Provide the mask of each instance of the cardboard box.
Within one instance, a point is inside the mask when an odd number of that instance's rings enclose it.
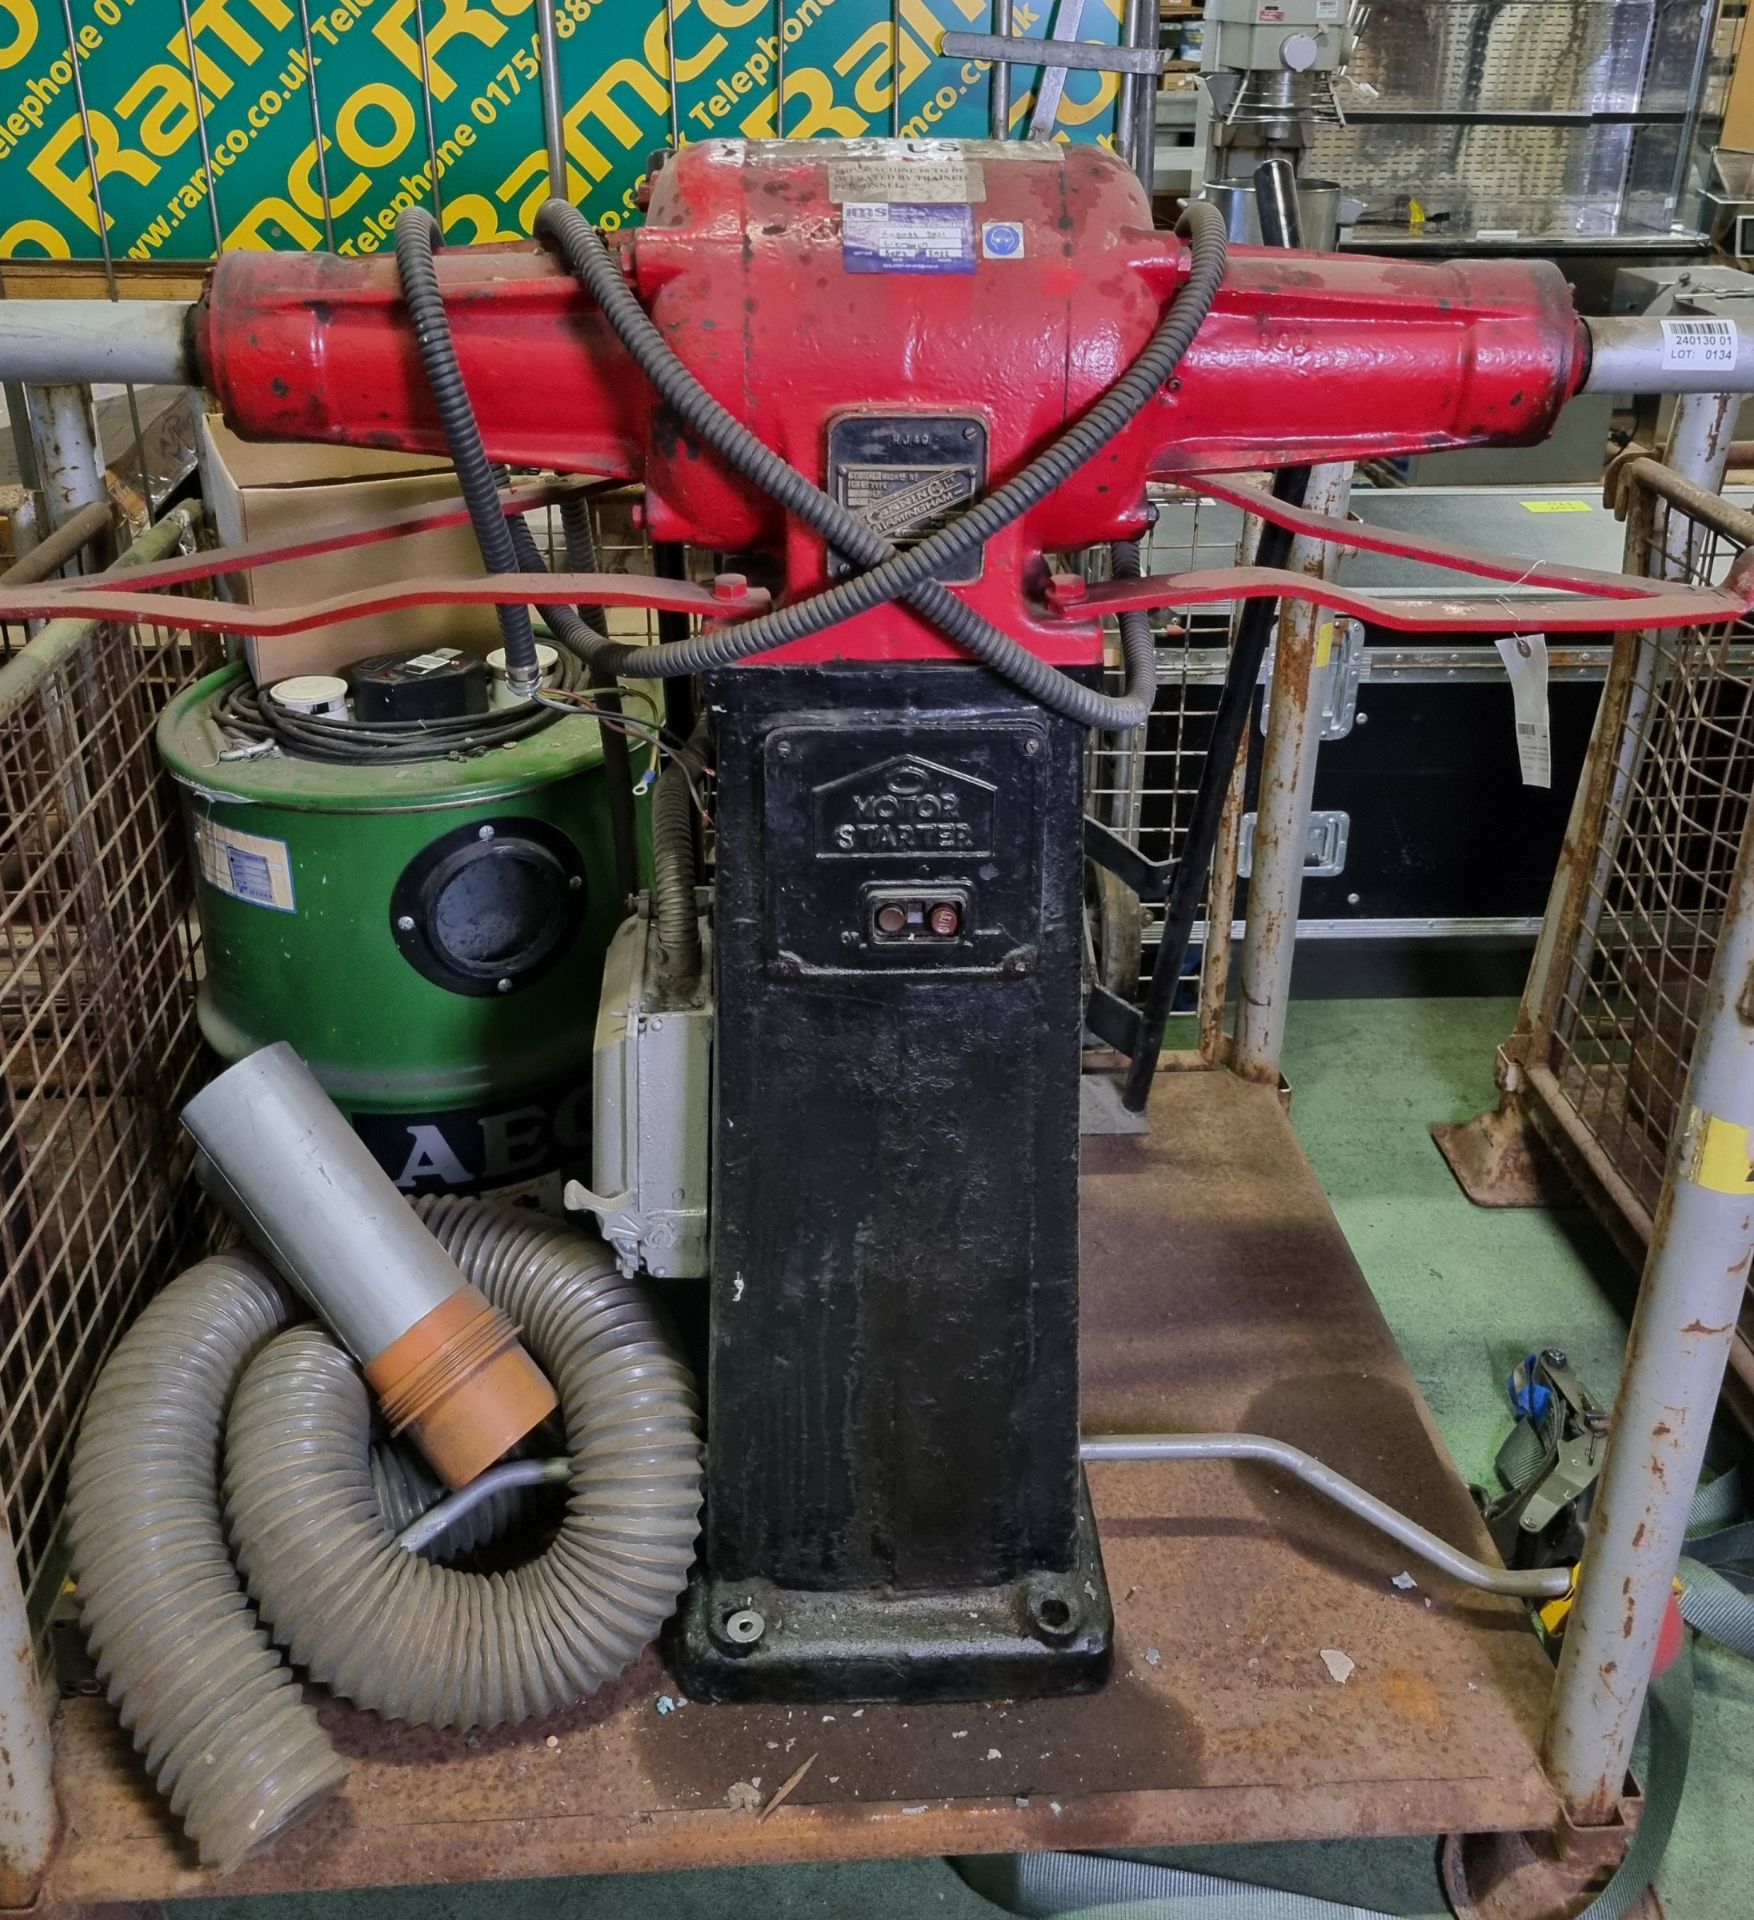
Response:
[[[221,544],[295,539],[391,516],[406,509],[456,496],[452,467],[435,456],[393,454],[298,443],[252,444],[238,439],[215,416],[202,417],[199,459],[204,491]],[[301,634],[244,640],[245,658],[258,684],[304,673],[330,673],[371,654],[450,643],[484,653],[500,643],[492,608],[437,606],[308,630]],[[320,601],[394,579],[430,574],[481,575],[484,568],[468,524],[263,568],[239,578],[253,605],[287,605]]]

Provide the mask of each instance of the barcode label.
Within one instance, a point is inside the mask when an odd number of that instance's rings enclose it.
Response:
[[[1663,371],[1690,369],[1735,369],[1738,357],[1738,336],[1736,322],[1726,318],[1663,318],[1660,322],[1662,333],[1661,367]]]
[[[1522,785],[1551,788],[1551,755],[1548,692],[1548,657],[1544,635],[1537,633],[1506,636],[1496,642],[1511,682],[1514,700],[1516,741]]]

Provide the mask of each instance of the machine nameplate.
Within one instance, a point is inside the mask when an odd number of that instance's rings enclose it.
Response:
[[[904,549],[926,537],[984,490],[987,464],[986,423],[966,416],[846,414],[830,422],[828,446],[829,481],[833,495],[897,548]],[[978,548],[934,575],[943,584],[968,584],[980,578],[981,556]],[[853,571],[839,554],[830,551],[830,573],[838,579]]]
[[[972,207],[962,204],[848,201],[842,208],[842,265],[847,272],[857,274],[970,274],[976,269]]]
[[[1041,936],[1042,851],[1036,836],[1048,756],[1042,722],[1026,712],[919,717],[856,710],[829,720],[805,710],[767,734],[763,745],[762,814],[768,953],[784,972],[814,976],[928,971],[997,977],[1027,969]],[[950,908],[951,925],[923,929],[935,907]],[[877,916],[885,905],[902,908],[901,924],[886,926]]]

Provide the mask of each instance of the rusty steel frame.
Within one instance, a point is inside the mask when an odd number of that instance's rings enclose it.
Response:
[[[1543,1759],[1573,1829],[1613,1828],[1712,1418],[1728,1368],[1754,1387],[1749,1129],[1754,1128],[1754,1024],[1747,981],[1754,976],[1754,673],[1747,662],[1748,620],[1723,614],[1673,631],[1652,627],[1618,634],[1515,1030],[1498,1052],[1499,1110],[1440,1133],[1440,1142],[1470,1194],[1484,1204],[1547,1204],[1554,1195],[1548,1152],[1591,1204],[1642,1276],[1611,1433],[1543,1742]],[[1719,499],[1735,408],[1703,394],[1681,403],[1663,462],[1633,447],[1610,467],[1605,495],[1627,524],[1627,568],[1685,589],[1745,570],[1754,544],[1754,517]]]
[[[1506,1150],[1520,1155],[1531,1132],[1593,1207],[1633,1266],[1645,1265],[1673,1141],[1666,1126],[1637,1148],[1610,1119],[1631,1095],[1635,1059],[1661,1095],[1657,1108],[1673,1117],[1681,1111],[1675,1081],[1687,1062],[1665,1042],[1655,1062],[1647,1058],[1636,1019],[1621,1048],[1628,1056],[1620,1069],[1609,1068],[1607,1088],[1595,1091],[1567,1051],[1592,971],[1611,963],[1598,949],[1601,917],[1625,823],[1627,797],[1643,767],[1654,707],[1685,663],[1728,684],[1747,678],[1745,622],[1734,629],[1736,648],[1695,644],[1686,660],[1648,635],[1622,634],[1616,644],[1514,1031],[1499,1050],[1500,1113],[1493,1129],[1499,1145],[1485,1152],[1464,1184],[1487,1203]],[[1628,564],[1665,574],[1684,566],[1700,572],[1705,540],[1747,552],[1754,547],[1754,515],[1726,503],[1707,485],[1633,447],[1609,469],[1607,498],[1626,523]],[[1651,981],[1657,1014],[1693,1032],[1711,953],[1708,940],[1678,1004],[1671,983]],[[1754,1399],[1754,1308],[1730,1355],[1742,1410]],[[1680,441],[1700,448],[1701,471],[1720,475],[1727,449],[1701,434]],[[1535,1195],[1522,1178],[1510,1178],[1497,1203],[1524,1204]],[[1721,829],[1711,837],[1716,871],[1724,872],[1735,851]],[[1684,816],[1688,796],[1675,792],[1674,804]]]
[[[1086,762],[1086,809],[1123,840],[1158,864],[1179,858],[1206,757],[1206,745],[1235,622],[1223,609],[1189,610],[1185,621],[1173,609],[1159,630],[1156,694],[1147,724],[1123,734],[1093,735]],[[1193,933],[1201,951],[1193,1012],[1197,1030],[1190,1049],[1165,1051],[1160,1071],[1223,1066],[1231,1045],[1225,1022],[1233,963],[1233,939],[1247,756],[1239,751],[1226,794],[1206,897]],[[1094,958],[1101,983],[1129,1002],[1139,998],[1146,938],[1161,921],[1162,903],[1144,903],[1099,869]],[[1186,541],[1164,542],[1156,532],[1148,536],[1146,558],[1192,569],[1203,554],[1234,560],[1250,550],[1260,522],[1245,523],[1240,540],[1205,538],[1198,496],[1187,496],[1194,502]],[[1113,1072],[1124,1066],[1124,1057],[1091,1054],[1085,1060],[1090,1071]],[[1119,635],[1112,637],[1107,677],[1111,691],[1120,691]],[[1094,550],[1084,561],[1098,578],[1107,565],[1106,550]],[[1151,489],[1153,501],[1184,497],[1184,489],[1164,486]]]
[[[1320,734],[1319,716],[1313,726],[1311,710],[1317,667],[1323,663],[1323,634],[1331,647],[1335,624],[1312,602],[1294,602],[1281,611],[1274,655],[1231,1064],[1241,1078],[1279,1085]],[[1340,546],[1323,531],[1323,524],[1343,525],[1353,475],[1350,465],[1332,464],[1312,468],[1305,497],[1310,510],[1293,509],[1301,522],[1320,523],[1295,534],[1288,560],[1289,570],[1319,579],[1331,577],[1339,562]]]

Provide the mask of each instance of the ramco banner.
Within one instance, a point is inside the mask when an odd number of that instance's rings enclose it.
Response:
[[[92,258],[101,254],[100,225],[117,264],[210,257],[216,245],[372,253],[386,246],[398,211],[436,198],[452,243],[504,241],[527,235],[547,187],[534,0],[187,0],[141,0],[0,0],[0,257]],[[890,133],[895,36],[886,0],[558,0],[560,63],[571,198],[608,229],[637,219],[636,193],[650,156],[671,139],[670,20],[675,23],[675,115],[681,139],[773,137],[781,66],[787,136],[844,137]],[[986,132],[987,68],[939,53],[944,32],[990,30],[988,0],[900,0],[899,62],[903,137],[976,137]],[[1112,139],[1116,82],[1113,74],[1071,73],[1057,125],[1072,138]],[[1084,9],[1078,37],[1115,43],[1122,0],[1098,0]],[[1015,7],[1017,30],[1043,34],[1045,3]],[[1014,99],[1024,104],[1035,76],[1024,68],[1014,78]]]

